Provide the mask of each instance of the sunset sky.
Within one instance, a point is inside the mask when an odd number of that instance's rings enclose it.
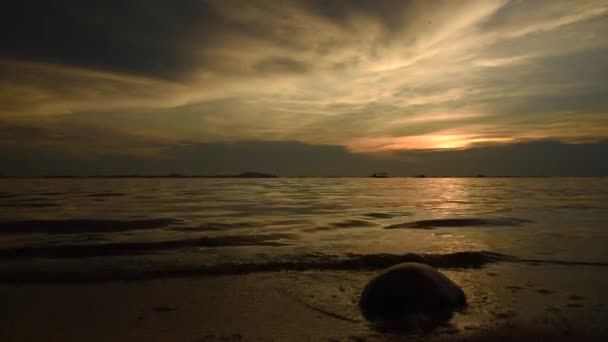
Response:
[[[525,175],[608,175],[608,53],[608,1],[577,0],[381,1],[354,0],[274,1],[191,0],[171,1],[66,0],[44,1],[20,0],[4,4],[0,13],[0,145],[0,173],[24,175],[47,174],[163,173],[172,172],[211,174],[257,170],[289,175],[363,175],[380,170],[398,174],[468,175],[478,173]]]

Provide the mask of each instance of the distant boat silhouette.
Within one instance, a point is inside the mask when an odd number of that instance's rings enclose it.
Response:
[[[387,178],[389,177],[388,173],[384,172],[380,172],[378,173],[374,173],[369,177],[376,178]]]

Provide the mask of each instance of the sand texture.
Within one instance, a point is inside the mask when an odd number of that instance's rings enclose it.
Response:
[[[607,337],[608,273],[601,267],[538,266],[521,264],[498,264],[478,269],[441,270],[462,287],[469,301],[469,307],[445,324],[429,331],[382,331],[373,327],[361,316],[356,305],[361,289],[374,273],[333,271],[275,272],[230,276],[177,278],[124,282],[32,284],[0,284],[3,308],[0,320],[0,341],[275,341],[399,341],[406,340],[469,341],[497,340],[501,341],[542,340],[574,341],[601,340]]]

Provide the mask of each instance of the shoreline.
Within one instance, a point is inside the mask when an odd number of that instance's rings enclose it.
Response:
[[[0,339],[7,341],[45,340],[50,341],[168,341],[376,341],[427,340],[433,341],[534,340],[582,341],[601,340],[608,336],[604,322],[608,321],[608,294],[601,289],[608,287],[608,275],[586,266],[572,267],[553,265],[542,266],[497,264],[475,269],[439,269],[463,287],[470,305],[463,313],[456,314],[450,322],[431,332],[407,333],[384,332],[374,329],[361,316],[356,305],[361,288],[375,272],[320,271],[276,272],[242,275],[160,279],[131,282],[41,284],[14,284],[0,283],[0,294],[3,298],[4,309],[0,315]]]
[[[601,179],[608,178],[608,175],[572,176],[495,176],[489,175],[481,177],[477,176],[439,176],[429,175],[422,177],[409,175],[409,176],[374,177],[368,176],[273,176],[268,176],[254,177],[234,175],[187,175],[177,176],[155,175],[143,175],[139,176],[131,175],[113,175],[103,176],[105,175],[77,176],[64,175],[62,176],[0,176],[0,179],[43,179],[47,180],[60,179],[251,179],[255,180],[274,179],[383,179],[387,180],[394,179],[595,179],[593,178]]]

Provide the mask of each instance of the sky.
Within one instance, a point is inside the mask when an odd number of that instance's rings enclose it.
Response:
[[[155,173],[175,172],[203,174],[234,173],[253,170],[294,176],[363,175],[382,171],[397,175],[447,175],[586,176],[608,175],[608,40],[608,3],[604,0],[461,0],[296,0],[290,1],[170,0],[64,0],[44,1],[23,0],[4,3],[0,15],[0,159],[0,175]]]

